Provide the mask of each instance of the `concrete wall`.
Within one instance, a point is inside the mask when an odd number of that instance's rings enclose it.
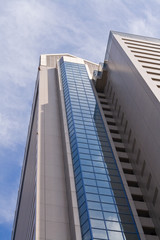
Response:
[[[16,212],[12,239],[19,240],[25,239],[30,240],[36,239],[37,240],[81,240],[81,234],[76,194],[73,171],[68,132],[62,88],[61,82],[60,71],[58,76],[57,62],[63,55],[73,57],[74,60],[77,57],[67,54],[58,54],[54,55],[41,55],[38,76],[36,84],[35,95],[28,136],[27,141],[23,167]],[[92,72],[98,66],[85,60]]]
[[[20,240],[24,239],[29,240],[33,232],[35,220],[35,210],[36,188],[36,175],[37,143],[37,119],[38,113],[37,100],[37,96],[35,96],[35,102],[32,110],[33,114],[31,118],[28,135],[24,159],[24,162],[22,170],[22,175],[21,179],[18,199],[17,204],[17,215],[15,215],[15,219],[13,232],[12,239]],[[36,92],[38,91],[35,91],[35,95],[37,95]]]
[[[160,176],[159,172],[160,166],[160,134],[159,130],[160,116],[160,105],[159,101],[153,93],[153,89],[151,90],[142,76],[138,71],[135,66],[132,57],[132,62],[129,58],[114,36],[110,34],[110,37],[107,54],[106,54],[108,62],[109,70],[108,81],[110,81],[113,88],[118,98],[118,103],[123,111],[124,111],[125,117],[128,121],[129,128],[131,129],[135,139],[136,139],[136,146],[141,152],[141,160],[146,162],[145,169],[145,173],[149,173],[147,177],[144,173],[145,178],[141,178],[141,184],[144,189],[145,196],[147,199],[150,209],[154,216],[157,222],[159,221],[158,216],[160,216],[159,203],[160,205],[159,193],[157,197],[155,204],[152,204],[154,200],[154,195],[157,187],[158,193],[160,190]],[[152,188],[149,193],[147,193],[146,186],[147,180],[150,172],[152,178]],[[141,169],[138,169],[136,173],[140,175]]]
[[[39,104],[38,137],[38,149],[37,172],[37,215],[36,236],[36,240],[57,240],[66,239],[70,240],[70,233],[68,213],[68,208],[65,179],[65,172],[63,158],[63,151],[61,131],[60,111],[59,107],[56,69],[47,69],[47,67],[41,66],[40,72],[39,93]]]

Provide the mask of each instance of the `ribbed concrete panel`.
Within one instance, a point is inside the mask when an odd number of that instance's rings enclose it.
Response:
[[[37,231],[36,240],[40,239],[55,240],[53,239],[59,240],[63,239],[70,240],[70,232],[68,214],[68,208],[66,191],[65,176],[62,141],[61,130],[60,109],[59,109],[57,73],[55,69],[49,69],[46,67],[41,67],[40,76],[40,80],[39,93],[40,97],[39,106],[38,148],[38,187],[39,189],[37,199]]]
[[[36,187],[36,175],[37,143],[37,116],[38,112],[37,101],[36,102],[35,109],[33,117],[33,123],[31,120],[31,131],[27,148],[26,149],[26,157],[24,160],[24,164],[23,166],[24,170],[22,178],[20,193],[20,201],[18,206],[17,204],[17,219],[15,219],[15,230],[12,239],[20,240],[24,239],[28,240],[30,235],[32,234],[33,228],[35,224],[35,203],[36,195],[35,191]]]
[[[156,60],[160,61],[160,51],[159,49],[160,45],[160,41],[151,38],[146,40],[145,37],[143,40],[137,41],[137,40],[136,36],[130,35],[124,37],[123,35],[115,34],[114,36],[121,46],[125,52],[126,55],[132,60],[132,64],[136,67],[139,72],[139,73],[143,78],[146,83],[154,94],[158,100],[160,100],[159,93],[159,88],[154,80],[154,78],[158,78],[159,74],[160,74],[160,70],[155,70],[152,65],[148,67],[143,68],[143,64],[140,60],[148,61],[151,60]]]

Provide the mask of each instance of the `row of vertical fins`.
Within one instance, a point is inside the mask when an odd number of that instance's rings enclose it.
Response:
[[[105,118],[115,146],[125,177],[133,199],[138,216],[139,216],[143,231],[147,240],[157,240],[159,239],[156,233],[154,225],[151,217],[150,216],[149,211],[140,188],[135,174],[129,158],[122,140],[122,138],[119,132],[118,125],[117,127],[113,112],[113,108],[111,99],[107,99],[105,94],[101,92],[98,92],[98,97],[102,107]]]

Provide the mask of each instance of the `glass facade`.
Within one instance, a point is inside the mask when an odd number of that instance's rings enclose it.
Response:
[[[85,65],[85,64],[76,63],[64,61],[62,57],[60,61],[60,66],[63,89],[69,134],[70,144],[72,155],[73,164],[78,204],[82,238],[84,240],[104,240],[108,239],[115,240],[133,240],[140,239],[137,229],[119,172],[112,150],[96,100]]]

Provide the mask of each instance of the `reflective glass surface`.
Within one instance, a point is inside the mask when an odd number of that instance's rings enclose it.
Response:
[[[77,196],[82,236],[82,240],[98,239],[125,240],[133,238],[135,239],[140,239],[124,188],[112,150],[96,100],[85,65],[71,62],[65,62],[62,57],[60,61],[60,66],[64,97],[68,127],[72,157]]]

